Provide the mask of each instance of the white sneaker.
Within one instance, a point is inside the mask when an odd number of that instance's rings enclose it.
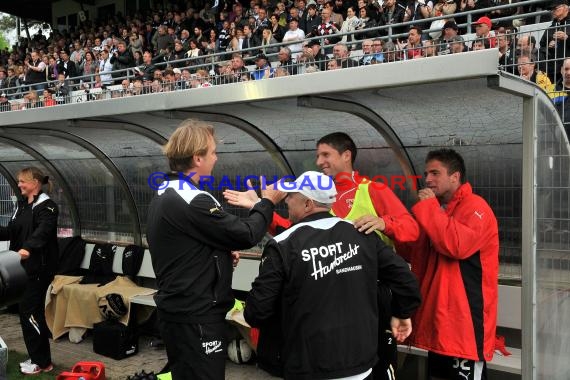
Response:
[[[30,362],[30,364],[23,365],[20,369],[21,373],[25,375],[34,375],[38,374],[42,372],[49,372],[53,370],[53,365],[51,364],[47,367],[42,369],[36,364]]]
[[[30,366],[28,365],[32,364],[31,358],[29,359],[25,360],[27,361],[21,362],[19,363],[20,367],[21,368],[26,366]]]

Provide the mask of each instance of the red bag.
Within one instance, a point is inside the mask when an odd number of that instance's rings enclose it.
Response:
[[[66,371],[57,376],[56,380],[77,380],[81,378],[85,380],[106,380],[105,373],[105,368],[103,362],[91,362],[83,361],[75,364],[70,372]]]

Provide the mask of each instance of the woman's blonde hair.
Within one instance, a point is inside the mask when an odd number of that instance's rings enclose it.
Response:
[[[163,148],[164,153],[168,159],[171,171],[183,172],[194,167],[193,159],[194,155],[203,156],[207,153],[209,139],[214,137],[214,130],[213,126],[205,122],[194,119],[187,119],[181,123],[172,135],[167,143]]]
[[[31,181],[35,179],[42,185],[47,185],[47,193],[51,192],[52,188],[52,183],[49,179],[49,176],[43,174],[43,173],[39,168],[35,167],[27,167],[22,169],[17,172],[17,178],[22,178],[26,181]]]

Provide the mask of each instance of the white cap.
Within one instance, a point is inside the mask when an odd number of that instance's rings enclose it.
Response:
[[[279,180],[276,184],[276,188],[281,191],[291,193],[299,192],[308,198],[323,204],[331,204],[335,202],[337,193],[333,178],[319,172],[313,171],[308,171],[298,176],[294,182],[284,182],[283,180]]]

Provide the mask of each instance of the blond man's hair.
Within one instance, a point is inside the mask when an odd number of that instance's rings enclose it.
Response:
[[[204,156],[207,152],[209,139],[214,137],[214,128],[211,124],[195,119],[187,119],[181,123],[172,135],[167,143],[163,148],[164,153],[168,159],[171,170],[177,172],[183,172],[194,167],[193,156]]]

